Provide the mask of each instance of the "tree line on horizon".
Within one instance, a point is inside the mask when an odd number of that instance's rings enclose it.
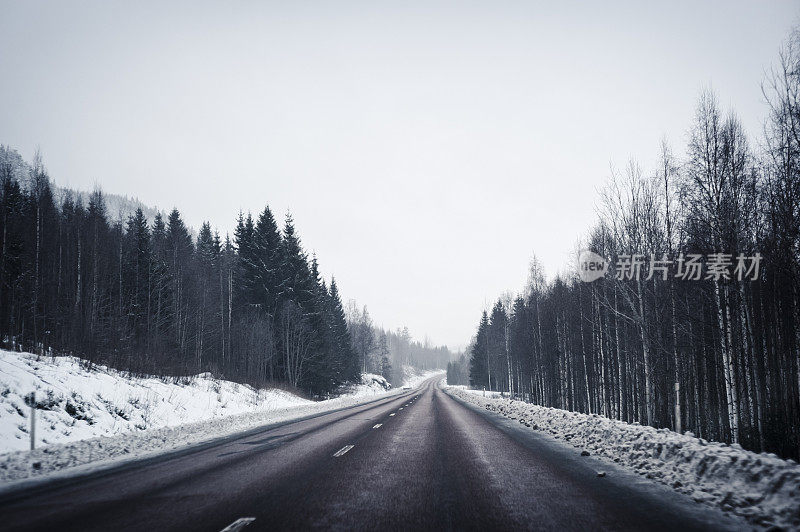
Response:
[[[7,348],[54,354],[73,354],[92,364],[104,364],[135,374],[180,377],[207,371],[218,377],[258,386],[281,382],[315,395],[325,394],[346,383],[359,382],[362,364],[354,348],[335,278],[328,283],[321,278],[316,257],[308,257],[288,213],[281,230],[268,206],[255,218],[239,213],[233,237],[222,238],[205,222],[194,239],[177,209],[148,221],[140,208],[125,220],[109,221],[102,192],[93,192],[87,205],[67,191],[58,203],[40,155],[25,172],[11,163],[16,152],[0,147],[0,305],[0,339]]]
[[[539,405],[601,415],[620,420],[685,431],[705,439],[741,444],[745,448],[800,459],[800,34],[794,33],[781,52],[778,65],[761,85],[769,107],[763,135],[754,149],[734,112],[722,112],[711,90],[701,93],[682,157],[662,143],[657,170],[646,174],[634,161],[622,172],[614,171],[600,198],[597,221],[580,246],[609,259],[612,265],[636,253],[659,259],[699,254],[709,268],[708,254],[723,253],[732,257],[762,255],[758,280],[719,276],[690,280],[672,275],[621,279],[613,272],[590,283],[564,274],[547,281],[536,258],[532,261],[527,288],[520,296],[504,295],[481,318],[467,357],[450,363],[447,381],[515,394]]]
[[[406,377],[404,367],[413,367],[421,370],[444,369],[452,357],[447,346],[433,346],[427,340],[420,342],[413,339],[407,327],[399,328],[395,331],[387,330],[374,324],[366,306],[360,308],[353,299],[348,304],[345,312],[355,351],[360,362],[362,373],[380,374],[394,385],[400,385]]]

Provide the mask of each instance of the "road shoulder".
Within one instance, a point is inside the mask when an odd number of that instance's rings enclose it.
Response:
[[[445,385],[443,390],[449,398],[485,419],[518,443],[550,462],[557,464],[564,474],[577,482],[603,492],[612,499],[624,498],[632,504],[648,508],[655,514],[670,513],[683,515],[696,522],[699,528],[736,530],[752,528],[750,524],[737,516],[725,513],[721,509],[698,503],[688,497],[609,460],[595,456],[581,456],[581,450],[549,435],[523,425],[518,421],[470,403],[448,392]]]
[[[383,401],[391,400],[402,394],[403,390],[398,389],[380,397],[303,415],[299,414],[275,421],[268,421],[243,429],[233,423],[229,430],[209,436],[203,431],[209,424],[230,421],[225,419],[164,428],[137,434],[126,434],[113,437],[103,437],[56,445],[33,451],[12,453],[17,462],[16,467],[28,468],[30,476],[4,481],[0,488],[0,503],[7,503],[39,492],[58,488],[181,457],[240,439],[249,437],[287,425],[370,405]],[[77,457],[83,459],[83,463],[74,463],[68,459]],[[9,460],[7,456],[0,458],[0,468],[6,465],[2,459]],[[171,441],[170,436],[176,436],[178,441]],[[142,448],[137,449],[137,444],[143,444]]]

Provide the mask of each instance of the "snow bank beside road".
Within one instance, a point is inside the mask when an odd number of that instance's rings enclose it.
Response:
[[[783,460],[772,454],[760,454],[743,450],[740,446],[706,441],[687,433],[682,435],[668,430],[617,421],[596,415],[588,415],[498,398],[485,398],[479,393],[449,387],[446,391],[460,399],[504,416],[565,441],[575,447],[612,460],[622,466],[668,485],[700,502],[719,507],[744,517],[754,524],[794,529],[800,528],[800,465],[791,460]]]
[[[135,378],[99,365],[88,371],[79,358],[71,357],[37,357],[31,354],[0,350],[0,453],[29,449],[30,408],[23,398],[31,392],[36,392],[36,447],[96,437],[197,422],[250,412],[270,411],[313,403],[288,392],[277,389],[257,390],[249,386],[215,379],[205,374],[178,383],[154,377]]]
[[[0,351],[0,483],[34,478],[79,466],[101,467],[122,461],[150,456],[213,440],[269,424],[305,417],[355,405],[397,393],[381,376],[363,375],[361,383],[343,390],[344,394],[336,398],[317,402],[304,399],[283,390],[262,390],[201,375],[178,384],[156,378],[133,378],[102,366],[88,370],[75,357],[37,358],[34,354]],[[30,408],[23,397],[36,390],[36,418],[37,449],[29,452]]]
[[[479,390],[470,389],[465,386],[461,386],[460,388],[463,392],[472,394],[488,398],[501,398],[502,396],[500,392]]]
[[[254,412],[170,427],[122,434],[112,437],[101,437],[61,444],[56,444],[33,451],[18,451],[0,455],[0,485],[14,481],[33,479],[41,476],[72,469],[81,466],[89,466],[94,469],[116,465],[134,459],[141,459],[211,441],[267,425],[327,412],[368,402],[376,398],[371,395],[345,396],[334,399],[269,411]],[[381,395],[387,397],[401,391],[393,390]],[[84,467],[79,470],[84,472],[88,469]]]

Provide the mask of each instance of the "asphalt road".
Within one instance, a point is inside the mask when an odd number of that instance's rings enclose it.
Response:
[[[702,530],[741,528],[742,523],[705,508],[667,489],[556,443],[512,421],[458,402],[437,387],[438,377],[413,390],[364,405],[285,424],[176,457],[145,462],[133,468],[96,475],[77,482],[42,487],[0,499],[0,528],[6,530],[148,530],[189,530],[196,531],[311,529],[368,530],[372,529],[437,530]],[[596,474],[601,466],[608,474],[602,478]]]

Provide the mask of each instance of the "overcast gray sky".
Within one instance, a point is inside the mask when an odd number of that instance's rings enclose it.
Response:
[[[367,305],[376,322],[390,328],[407,325],[415,337],[462,347],[473,333],[483,307],[505,290],[523,288],[530,257],[535,251],[551,276],[564,268],[577,238],[592,225],[597,190],[609,173],[609,164],[622,167],[632,155],[649,169],[664,135],[681,154],[697,96],[703,86],[713,86],[723,106],[734,106],[749,132],[759,134],[765,113],[759,83],[800,12],[795,1],[743,2],[551,2],[285,2],[154,3],[0,1],[0,143],[15,147],[29,160],[38,145],[57,184],[131,195],[160,208],[178,207],[192,227],[207,219],[223,233],[232,230],[238,210],[258,212],[268,203],[280,218],[290,208],[306,248],[317,253],[325,275],[335,274],[344,296]]]

